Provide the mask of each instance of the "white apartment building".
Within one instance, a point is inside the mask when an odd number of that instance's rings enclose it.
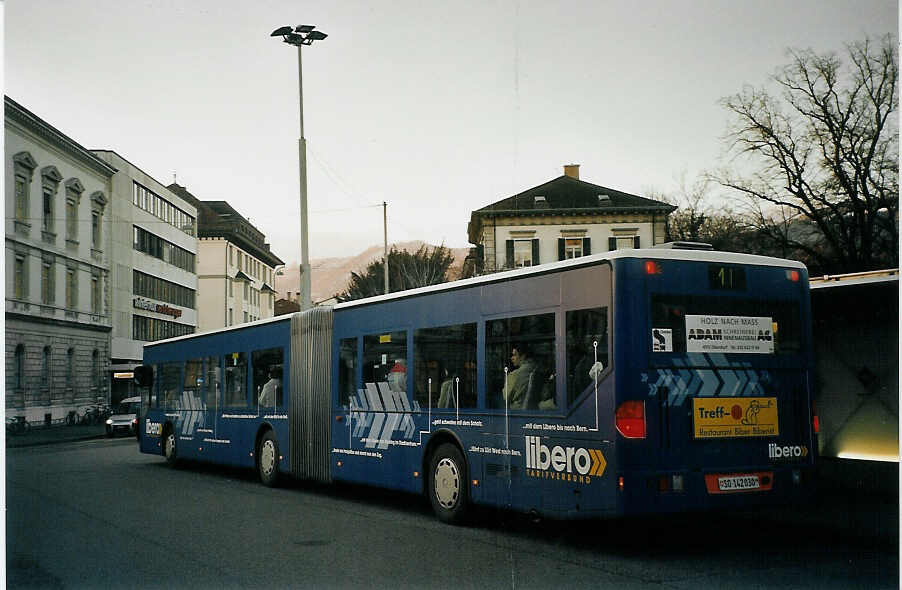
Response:
[[[114,252],[111,267],[111,290],[112,328],[110,377],[112,381],[112,401],[116,402],[134,392],[130,371],[143,359],[143,345],[147,342],[193,333],[198,327],[197,266],[196,208],[114,151],[93,149],[94,154],[117,170],[111,181],[112,213],[111,245]]]
[[[5,184],[6,368],[5,391],[7,416],[22,416],[27,422],[48,424],[65,419],[68,413],[84,405],[108,401],[109,392],[106,372],[110,362],[111,296],[110,266],[113,255],[110,206],[111,179],[117,170],[13,100],[5,96]]]
[[[564,175],[545,183],[472,212],[468,230],[469,241],[476,246],[471,253],[477,274],[505,269],[529,266],[623,248],[648,247],[665,242],[667,218],[676,207],[666,203],[626,193],[580,180],[578,163],[564,166]]]
[[[202,332],[272,317],[274,313],[276,293],[273,286],[276,269],[285,263],[271,252],[264,235],[225,201],[200,201],[183,186],[172,184],[169,189],[197,207],[198,215],[198,331]]]

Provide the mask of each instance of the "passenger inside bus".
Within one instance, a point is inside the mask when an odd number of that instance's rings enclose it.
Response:
[[[444,368],[442,371],[442,377],[443,379],[440,390],[440,394],[437,407],[442,408],[447,408],[456,407],[453,385],[453,380],[450,375],[448,369]]]
[[[508,374],[506,384],[503,390],[503,396],[510,409],[526,409],[528,400],[527,395],[531,384],[534,392],[539,385],[533,378],[533,374],[536,370],[536,364],[532,358],[529,348],[523,343],[517,343],[511,349],[511,362],[516,368]]]
[[[274,365],[270,368],[269,375],[270,379],[264,384],[258,398],[259,405],[265,407],[275,407],[276,401],[280,396],[282,384],[282,378],[283,374],[281,365]]]

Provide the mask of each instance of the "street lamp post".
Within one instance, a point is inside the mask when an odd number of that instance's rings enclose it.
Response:
[[[309,25],[299,25],[293,28],[289,26],[280,27],[270,34],[274,37],[281,36],[284,42],[297,47],[299,92],[300,134],[298,142],[299,160],[300,202],[300,232],[301,246],[300,283],[300,307],[302,311],[312,307],[308,239],[306,143],[304,136],[302,65],[302,46],[311,45],[314,41],[326,39],[327,34],[315,30],[315,26]]]

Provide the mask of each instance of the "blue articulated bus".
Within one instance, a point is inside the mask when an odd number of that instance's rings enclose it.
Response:
[[[440,520],[459,523],[471,504],[504,507],[563,519],[732,508],[789,502],[805,498],[817,448],[811,388],[812,354],[807,269],[795,261],[714,251],[660,248],[615,251],[325,307],[215,331],[147,344],[137,377],[144,386],[139,449],[165,458],[199,460],[257,469],[264,484],[275,485],[282,474],[322,482],[345,481],[425,494]]]

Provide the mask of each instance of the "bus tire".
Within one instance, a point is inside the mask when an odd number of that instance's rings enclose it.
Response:
[[[170,425],[165,432],[163,442],[163,454],[168,464],[174,466],[177,461],[177,438],[174,430]]]
[[[434,513],[441,521],[450,524],[461,524],[465,519],[469,504],[467,466],[461,453],[455,445],[448,443],[442,443],[430,457],[428,477],[428,492]]]
[[[257,450],[257,458],[258,471],[261,482],[268,487],[273,487],[277,486],[280,478],[279,463],[279,448],[277,440],[272,430],[267,430],[260,439]]]

